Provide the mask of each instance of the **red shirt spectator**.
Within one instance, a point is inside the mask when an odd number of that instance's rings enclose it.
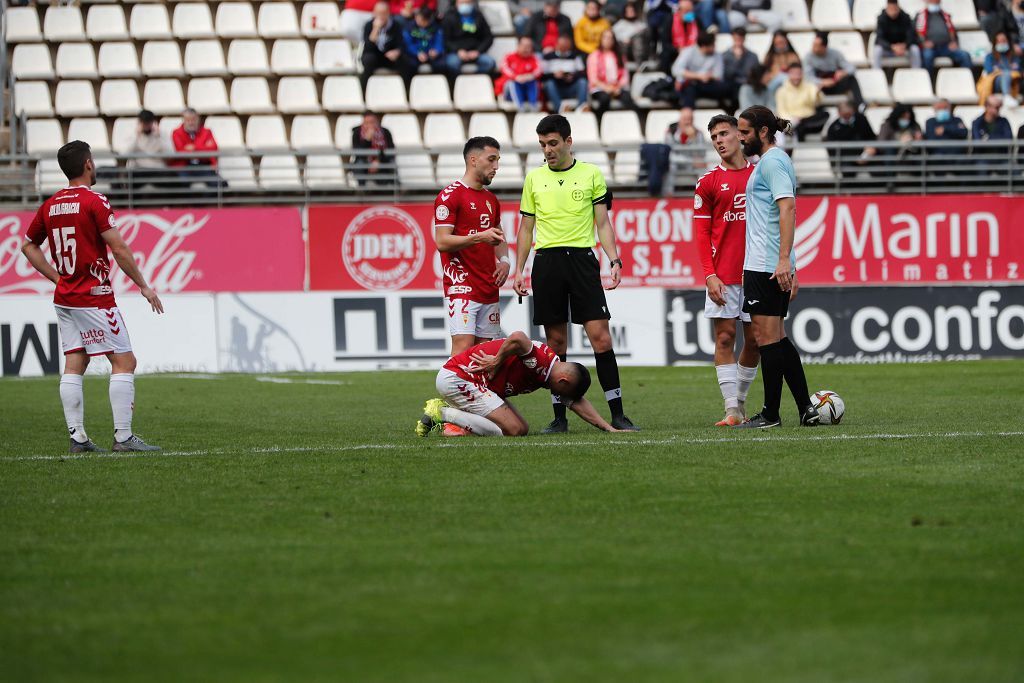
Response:
[[[198,114],[194,110],[186,109],[183,115],[183,124],[172,132],[172,141],[176,152],[180,153],[195,152],[214,152],[218,150],[218,146],[210,129],[200,126]],[[198,157],[190,159],[179,158],[168,160],[168,166],[198,166],[203,165],[216,166],[218,160],[214,157]]]
[[[528,48],[522,45],[530,39],[523,37],[520,41],[520,46],[517,50],[506,55],[501,66],[501,76],[495,81],[495,91],[500,97],[504,91],[505,84],[509,81],[523,75],[532,75],[535,79],[539,79],[543,73],[543,67],[541,62],[532,50],[532,41]],[[524,56],[523,52],[529,53]]]

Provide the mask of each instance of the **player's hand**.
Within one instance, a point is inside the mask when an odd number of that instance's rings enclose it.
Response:
[[[499,260],[497,264],[493,275],[496,286],[500,287],[504,285],[508,278],[510,271],[510,264]]]
[[[708,296],[717,306],[724,306],[726,303],[724,292],[724,285],[720,278],[716,275],[711,275],[706,282]]]
[[[141,293],[151,306],[153,311],[161,315],[164,311],[162,303],[157,294],[151,288],[147,287],[140,290]]]
[[[609,291],[616,289],[619,285],[621,281],[621,266],[617,264],[613,264],[611,267],[611,285],[604,288]]]
[[[491,355],[482,352],[478,352],[470,356],[472,361],[469,368],[472,372],[485,374],[489,379],[493,377],[499,365],[497,356]]]
[[[783,292],[790,292],[792,281],[792,273],[790,259],[780,259],[774,272],[769,279],[775,279]]]
[[[476,233],[476,237],[479,243],[485,243],[491,246],[496,246],[503,243],[505,240],[504,234],[500,228],[496,227]]]
[[[516,273],[513,283],[513,289],[517,295],[521,297],[529,294],[525,284],[525,279],[522,273]]]

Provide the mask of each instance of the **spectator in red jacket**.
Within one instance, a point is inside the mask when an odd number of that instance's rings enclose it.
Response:
[[[188,108],[183,111],[183,122],[172,134],[172,141],[176,153],[183,154],[190,152],[215,152],[219,150],[211,129],[201,126],[199,116],[195,109]],[[215,169],[217,164],[217,157],[198,156],[190,158],[176,158],[168,161],[168,166],[183,167],[179,174],[185,183],[201,182],[211,189],[227,186]]]
[[[497,94],[515,103],[520,111],[539,111],[539,87],[544,68],[534,51],[534,42],[529,36],[523,36],[518,39],[517,49],[506,56],[501,67],[501,75],[497,80],[495,86]]]
[[[671,34],[672,42],[671,46],[666,45],[662,50],[659,60],[659,70],[668,73],[672,65],[680,52],[688,47],[695,45],[698,35],[701,31],[692,0],[680,0],[677,9],[672,18]]]

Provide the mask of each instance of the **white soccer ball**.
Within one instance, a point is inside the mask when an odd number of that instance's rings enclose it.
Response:
[[[811,401],[814,408],[818,413],[820,417],[820,421],[821,425],[839,424],[845,413],[845,404],[842,398],[834,392],[829,390],[820,390],[811,396]]]

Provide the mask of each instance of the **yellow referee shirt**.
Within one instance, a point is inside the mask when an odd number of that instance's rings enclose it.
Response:
[[[569,168],[558,171],[552,170],[546,163],[526,174],[521,201],[520,212],[526,216],[536,216],[536,248],[565,247],[593,248],[596,243],[595,232],[594,205],[608,202],[609,196],[605,180],[598,166],[585,162],[575,161]]]

